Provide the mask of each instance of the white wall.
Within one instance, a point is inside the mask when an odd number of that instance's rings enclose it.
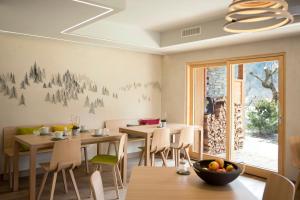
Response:
[[[285,98],[286,102],[286,130],[285,132],[287,139],[289,135],[300,134],[300,127],[299,123],[300,119],[300,113],[298,107],[300,100],[300,58],[299,54],[300,50],[300,36],[296,37],[254,43],[225,47],[189,52],[176,54],[172,55],[164,56],[163,61],[162,83],[163,87],[162,94],[162,114],[167,113],[167,120],[174,122],[185,122],[186,88],[186,81],[185,70],[186,62],[211,60],[243,56],[255,55],[273,53],[286,52],[286,94]],[[287,176],[295,179],[297,171],[291,166],[289,148],[288,144],[286,142],[286,161],[285,166]]]
[[[144,84],[161,82],[161,75],[162,57],[154,55],[83,45],[58,41],[11,35],[0,35],[0,75],[12,72],[15,74],[18,99],[11,99],[4,95],[0,91],[0,129],[6,126],[12,126],[57,123],[66,123],[70,122],[71,115],[76,115],[80,116],[81,122],[89,128],[95,128],[102,127],[104,120],[111,119],[152,117],[160,117],[161,109],[161,93],[159,88]],[[25,90],[20,89],[20,83],[35,61],[40,66],[45,69],[47,80],[51,80],[51,75],[59,73],[63,73],[68,69],[72,72],[78,75],[83,75],[94,81],[98,88],[98,93],[87,92],[83,95],[79,95],[79,100],[70,102],[68,107],[64,107],[60,104],[52,104],[45,101],[45,97],[48,91],[56,91],[53,89],[43,88],[41,84],[32,84]],[[104,102],[104,107],[95,109],[96,114],[90,114],[88,108],[83,106],[87,94],[91,100],[97,97],[103,98]],[[26,106],[18,105],[21,93],[25,95]],[[109,96],[102,96],[102,86],[107,87],[110,92]],[[124,91],[119,89],[129,84],[133,85],[130,90]],[[118,93],[118,99],[112,98],[112,92]],[[141,87],[134,88],[133,83],[141,83]],[[26,168],[27,164],[23,160],[22,168]]]

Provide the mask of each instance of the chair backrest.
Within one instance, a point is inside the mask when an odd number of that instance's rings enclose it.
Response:
[[[127,136],[126,134],[123,134],[120,139],[119,143],[118,152],[117,157],[118,155],[118,162],[123,158],[124,154],[124,150],[125,140]]]
[[[64,140],[55,142],[53,150],[52,157],[50,163],[50,169],[51,171],[58,170],[65,168],[79,166],[81,163],[81,141],[78,139],[68,139]]]
[[[290,136],[289,138],[289,142],[291,150],[291,152],[292,162],[294,166],[300,169],[300,136]]]
[[[278,174],[272,173],[271,173],[268,178],[264,192],[263,196],[263,200],[294,200],[295,192],[295,187],[293,183],[285,177]]]
[[[93,199],[96,200],[104,200],[104,193],[102,180],[100,172],[97,170],[94,172],[93,173],[90,178],[90,183],[92,191]]]
[[[151,145],[151,149],[149,150],[153,153],[160,151],[161,151],[169,147],[170,145],[170,129],[166,128],[158,128],[154,130]]]
[[[192,127],[185,127],[187,128],[183,128],[180,133],[179,138],[179,147],[183,147],[184,148],[189,147],[189,146],[194,144],[194,128]]]
[[[107,128],[112,132],[118,133],[119,132],[119,128],[121,127],[125,127],[129,124],[134,124],[138,125],[138,120],[136,119],[118,119],[114,120],[109,120],[105,121],[105,128]]]

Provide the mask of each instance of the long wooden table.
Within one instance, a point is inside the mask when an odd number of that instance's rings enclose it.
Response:
[[[126,133],[130,136],[131,135],[134,137],[141,137],[145,138],[145,156],[144,163],[145,161],[145,166],[150,166],[150,140],[154,131],[157,127],[157,125],[146,125],[142,126],[121,127],[118,132]],[[189,125],[184,124],[168,123],[166,127],[170,129],[172,135],[177,134],[184,128],[188,126]],[[200,132],[200,136],[199,153],[199,160],[202,160],[203,152],[203,131],[202,127],[198,126],[193,126],[195,130],[196,130]]]
[[[47,136],[25,135],[15,135],[14,154],[14,170],[13,187],[13,191],[19,191],[19,154],[20,144],[24,144],[29,146],[30,150],[29,155],[30,159],[29,174],[29,199],[32,200],[36,199],[36,157],[38,149],[48,148],[52,148],[55,142],[51,140],[52,136]],[[82,133],[77,136],[69,136],[69,139],[75,138],[81,140],[82,145],[89,144],[98,144],[103,142],[116,141],[120,140],[122,134],[118,133],[110,133],[109,135],[100,137],[93,137],[91,132],[86,133]],[[127,172],[127,136],[124,147],[125,151],[124,157],[121,164],[122,168],[121,171],[122,175],[123,183],[126,184]]]
[[[151,167],[137,167],[133,169],[128,187],[127,195],[125,200],[164,200],[168,199],[173,200],[258,200],[239,180],[239,178],[229,184],[225,186],[212,186],[205,183],[192,171],[191,175],[187,176],[177,175],[175,168]]]

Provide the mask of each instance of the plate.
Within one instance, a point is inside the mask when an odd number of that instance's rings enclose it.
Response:
[[[47,136],[51,134],[51,132],[47,133],[42,133],[38,134],[41,136]]]
[[[56,138],[54,137],[50,140],[54,141],[58,141],[67,139],[67,137],[60,138]]]

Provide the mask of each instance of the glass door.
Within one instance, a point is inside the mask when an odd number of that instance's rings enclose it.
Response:
[[[280,153],[279,149],[280,145],[280,137],[282,136],[281,127],[281,114],[283,111],[283,94],[281,89],[283,81],[281,76],[283,64],[281,57],[271,57],[263,59],[255,59],[234,61],[230,66],[232,70],[232,76],[231,83],[232,87],[231,98],[231,146],[231,153],[230,157],[232,161],[245,163],[250,170],[259,173],[270,171],[278,172],[282,166],[279,166]]]
[[[214,64],[208,64],[196,66],[190,69],[190,78],[191,90],[190,109],[192,110],[190,118],[190,124],[197,125],[203,127],[203,152],[207,155],[226,158],[226,113],[227,107],[226,103],[227,91],[227,74],[226,63],[216,63]],[[200,142],[199,134],[195,134],[195,140],[191,153],[195,155],[199,154],[199,148]]]
[[[199,134],[195,134],[195,140],[194,145],[191,150],[191,157],[199,158],[201,141],[203,143],[203,148],[204,158],[214,158],[219,157],[239,163],[243,162],[246,166],[246,172],[260,176],[265,177],[272,171],[282,173],[284,157],[283,151],[284,137],[284,125],[283,121],[284,111],[284,82],[283,77],[284,59],[283,55],[278,55],[274,56],[264,56],[242,59],[230,59],[219,62],[205,64],[192,64],[188,66],[187,75],[187,123],[203,127],[203,140]]]

